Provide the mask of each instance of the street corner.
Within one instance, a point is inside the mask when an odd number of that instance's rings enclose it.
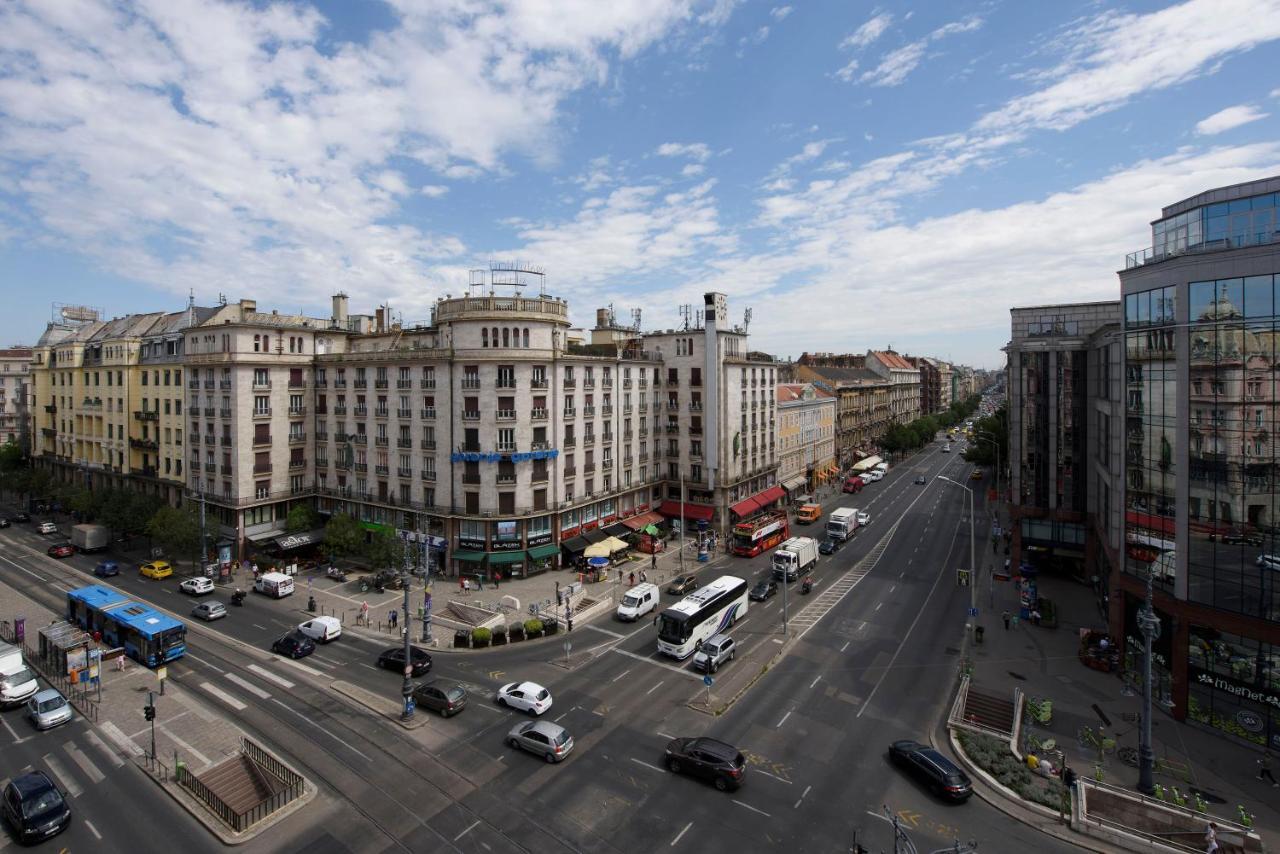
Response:
[[[410,718],[405,719],[403,698],[397,694],[395,699],[388,695],[378,694],[343,680],[336,680],[329,686],[336,692],[365,707],[382,719],[392,722],[404,729],[413,730],[425,725],[429,719],[428,714],[415,712]]]

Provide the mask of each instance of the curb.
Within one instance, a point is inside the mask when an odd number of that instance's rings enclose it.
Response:
[[[364,706],[382,718],[398,724],[403,729],[412,730],[422,727],[428,722],[425,710],[421,713],[416,711],[411,719],[406,721],[400,717],[401,709],[400,705],[360,687],[341,680],[336,680],[329,685],[333,690]]]

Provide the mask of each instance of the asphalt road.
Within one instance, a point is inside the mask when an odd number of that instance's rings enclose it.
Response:
[[[872,524],[818,568],[819,590],[865,556],[894,528],[873,569],[723,716],[712,718],[686,705],[703,690],[698,673],[658,655],[652,625],[609,623],[573,632],[575,650],[595,652],[591,659],[566,670],[559,642],[527,643],[483,653],[435,656],[434,674],[464,682],[473,696],[465,713],[406,732],[337,696],[328,685],[337,678],[395,698],[401,677],[372,667],[383,644],[349,634],[296,665],[262,653],[273,639],[304,619],[305,592],[279,602],[253,595],[227,619],[191,631],[188,656],[170,674],[285,755],[322,786],[322,799],[251,844],[250,850],[378,851],[400,850],[527,851],[781,850],[848,851],[855,836],[874,851],[893,848],[885,810],[900,817],[920,851],[974,838],[982,851],[1065,850],[1008,819],[977,798],[958,806],[943,804],[887,764],[884,749],[896,738],[934,738],[958,672],[969,591],[955,586],[955,569],[969,564],[966,494],[933,476],[943,473],[962,481],[971,467],[935,448],[900,466],[858,495],[828,497],[827,506],[856,506],[872,513]],[[553,766],[507,747],[502,736],[524,716],[492,705],[495,687],[522,678],[548,685],[555,701],[547,716],[569,729],[577,744],[565,763]],[[736,744],[752,761],[747,783],[729,794],[662,769],[662,750],[671,736],[707,734]],[[15,545],[8,555],[39,576],[86,574],[96,560],[82,555],[57,563],[33,551],[42,542],[24,525],[0,533]],[[744,645],[781,642],[781,596],[755,604],[735,633]],[[127,570],[110,583],[183,616],[192,603],[177,591],[177,579],[153,583]],[[752,559],[724,557],[702,571],[705,580],[727,572],[753,578],[767,571],[768,554]],[[10,573],[8,581],[56,604],[57,591]],[[977,534],[981,548],[989,529],[979,494]],[[791,585],[792,606],[808,604]],[[918,472],[930,478],[924,486],[911,482]]]

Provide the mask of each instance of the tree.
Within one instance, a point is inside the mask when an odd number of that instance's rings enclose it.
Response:
[[[147,532],[153,541],[162,548],[171,561],[176,562],[183,555],[198,555],[200,544],[200,529],[198,517],[192,511],[192,505],[180,509],[167,506],[161,507],[150,519],[147,524]]]
[[[94,517],[95,501],[95,494],[83,486],[71,486],[66,492],[64,499],[64,508],[79,514],[86,521],[90,521]]]
[[[404,541],[394,534],[383,531],[376,532],[364,550],[364,556],[375,569],[391,569],[399,572],[404,564],[406,550]]]
[[[298,504],[289,511],[286,521],[286,532],[291,533],[301,533],[315,529],[319,525],[318,515],[310,506],[303,504]]]
[[[360,550],[364,542],[365,534],[363,527],[352,516],[345,514],[335,514],[329,520],[325,527],[325,546],[334,557],[349,556],[355,554]]]

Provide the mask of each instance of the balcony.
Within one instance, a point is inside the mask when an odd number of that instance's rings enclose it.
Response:
[[[476,410],[464,410],[461,416],[463,421],[476,421],[480,420],[480,412]]]
[[[375,436],[374,442],[376,447],[389,447],[389,437],[385,436]]]
[[[136,420],[154,422],[158,420],[159,415],[158,411],[151,411],[141,410],[139,411],[134,411],[133,415]]]
[[[294,470],[301,469],[306,467],[306,459],[290,459],[289,464],[289,469]]]
[[[339,376],[334,381],[334,388],[347,388],[347,380],[343,377]]]
[[[201,386],[200,385],[200,381],[196,379],[191,379],[193,380],[189,380],[187,387],[191,390],[199,390]]]
[[[626,441],[631,441],[633,438],[633,431],[625,431],[622,438]]]
[[[221,447],[229,448],[232,447],[233,441],[231,436],[227,435],[224,435],[220,437],[219,443]],[[208,437],[208,444],[212,444],[212,437]]]
[[[387,389],[389,386],[389,381],[385,378],[381,379],[375,379],[375,389]]]
[[[348,407],[344,404],[336,404],[333,409],[334,414],[340,416],[345,416],[348,411]]]
[[[593,405],[583,406],[583,413],[584,417],[594,417],[596,410]]]
[[[642,452],[638,454],[638,459],[640,463],[644,463],[648,461],[649,457],[648,452]]]
[[[500,453],[514,453],[517,448],[516,443],[512,442],[498,442],[496,445],[496,450]]]
[[[666,404],[666,410],[669,412],[678,412],[680,407],[678,400],[669,400]]]
[[[668,435],[678,435],[680,431],[679,425],[675,424],[668,424],[665,429]]]
[[[701,402],[691,401],[689,405],[689,411],[694,412],[701,413],[703,410],[703,406]]]
[[[231,390],[232,386],[232,381],[228,379],[224,379],[219,382],[219,386],[221,390],[227,391]]]
[[[566,437],[562,443],[562,447],[566,449],[572,449],[576,447],[576,437]]]
[[[436,450],[437,444],[434,439],[422,439],[419,444],[421,449],[426,450]]]
[[[624,405],[622,409],[623,415],[631,415],[633,411],[633,407],[630,405]]]
[[[321,377],[314,378],[313,384],[315,388],[328,388],[328,383],[327,378]],[[324,464],[324,461],[317,461],[318,466]]]
[[[471,443],[463,442],[457,446],[457,451],[464,453],[477,453],[482,451],[481,446],[477,443]]]
[[[596,470],[596,463],[586,463],[583,467],[584,474],[593,474]]]
[[[648,409],[647,402],[641,401],[639,405],[638,410],[641,414],[647,413]]]
[[[566,377],[561,384],[564,389],[576,389],[576,379],[572,377]]]
[[[543,450],[544,451],[552,449],[550,443],[545,441],[536,441],[531,443],[531,449],[535,451]]]
[[[425,408],[420,411],[420,417],[425,420],[433,420],[436,416],[436,410],[433,406],[428,408]]]
[[[196,460],[192,460],[188,462],[190,471],[195,472],[201,472],[201,463]]]
[[[517,478],[514,473],[506,474],[501,474],[501,473],[496,476],[496,483],[500,485],[514,484],[517,482]]]
[[[271,388],[271,381],[268,379],[264,379],[254,378],[252,385],[253,390],[267,390]]]
[[[305,432],[292,432],[288,434],[288,443],[291,445],[301,444],[306,442],[307,438]]]
[[[215,387],[215,381],[212,379],[206,379],[203,383],[203,387],[208,390],[213,390]]]
[[[648,380],[642,376],[638,381],[638,385],[640,389],[646,389],[648,386]]]
[[[374,416],[377,418],[385,418],[389,417],[389,408],[385,407],[378,407],[374,409]]]
[[[548,419],[548,409],[544,408],[535,408],[531,410],[530,417],[532,421],[544,421]]]
[[[57,406],[53,404],[49,404],[44,406],[44,412],[51,414],[55,414],[57,411]]]
[[[272,412],[271,407],[261,409],[254,409],[252,412],[252,418],[255,419],[271,418]]]
[[[288,406],[288,415],[297,417],[304,416],[308,409],[304,406]]]
[[[251,444],[255,447],[270,446],[272,443],[272,438],[269,434],[262,436],[255,435],[252,440]]]
[[[287,387],[293,389],[301,389],[306,387],[305,380],[299,378],[299,379],[290,378],[287,383]]]
[[[140,450],[153,451],[158,451],[158,441],[150,439],[131,438],[129,440],[129,447]]]
[[[189,439],[192,444],[201,444],[201,434],[193,432],[189,435]],[[211,444],[214,437],[210,436],[209,439]]]
[[[398,408],[396,411],[397,413],[397,417],[401,419],[407,419],[411,417],[412,413],[412,409],[402,409]]]
[[[219,416],[225,419],[230,419],[232,416],[232,410],[229,408],[224,408],[219,410]]]
[[[609,389],[613,388],[613,381],[611,377],[604,377],[601,381],[602,388]]]
[[[544,390],[548,388],[548,380],[546,376],[535,375],[532,379],[530,384],[532,389],[536,390],[540,389]]]
[[[348,439],[354,444],[362,446],[366,446],[368,437],[367,434],[361,433],[357,433],[348,436]]]
[[[563,418],[576,418],[576,409],[572,408],[567,408],[563,410]]]
[[[422,470],[419,477],[425,482],[430,482],[434,483],[436,479],[436,472],[433,470]]]
[[[367,389],[368,384],[367,379],[360,378],[353,380],[353,388],[358,389]]]
[[[320,405],[316,407],[315,412],[316,415],[328,415],[328,410],[327,406]]]
[[[57,436],[57,432],[54,428],[48,427],[42,427],[41,432],[43,436],[52,438]]]
[[[389,465],[375,465],[375,472],[376,476],[380,476],[384,477],[389,475]]]
[[[354,470],[359,473],[367,473],[368,469],[368,464],[364,462],[356,462],[353,466]]]
[[[566,466],[564,469],[564,475],[567,477],[572,477],[576,476],[577,471],[575,466]]]
[[[479,474],[469,475],[464,473],[460,481],[465,485],[481,485],[481,480]]]
[[[517,387],[514,378],[509,378],[499,377],[495,383],[495,388],[499,390],[513,390]]]
[[[397,476],[401,478],[412,478],[412,468],[397,467]]]
[[[432,390],[436,388],[436,383],[433,377],[429,379],[420,379],[419,384],[419,389]]]
[[[699,436],[703,435],[703,428],[700,426],[691,426],[689,429],[689,434]]]
[[[213,417],[215,413],[215,407],[203,407],[203,415],[206,417]],[[196,414],[194,409],[192,409],[192,415]]]
[[[397,438],[397,448],[402,449],[412,449],[412,442],[411,438],[405,437]]]
[[[253,474],[266,474],[271,473],[272,469],[271,463],[256,463],[253,467]]]
[[[497,421],[512,421],[516,420],[516,416],[517,414],[515,410],[506,410],[500,409],[495,411],[495,416]]]
[[[624,378],[622,381],[622,386],[624,389],[628,389],[632,388],[632,380],[629,378]]]
[[[357,417],[367,417],[368,413],[368,407],[363,405],[358,405],[354,407],[353,414]]]
[[[601,442],[607,444],[611,443],[615,440],[613,434],[609,433],[604,433],[601,438]]]
[[[535,469],[531,474],[531,484],[541,484],[549,481],[549,475],[548,470],[544,468],[540,471]]]
[[[329,437],[329,433],[326,431],[316,431],[315,437],[318,442],[324,442],[328,441]],[[318,461],[317,460],[318,464],[322,461]]]
[[[220,471],[221,475],[226,476],[232,475],[233,471],[233,466],[224,464],[225,465],[220,466]],[[211,472],[213,469],[213,465],[207,466]]]
[[[466,375],[461,381],[461,388],[464,390],[480,390],[480,381],[478,376],[474,375]]]
[[[587,434],[583,436],[583,443],[584,447],[591,447],[595,445],[596,439],[595,434]]]
[[[399,378],[396,382],[396,386],[398,390],[412,389],[412,380],[408,378]]]
[[[602,416],[607,417],[612,416],[613,412],[613,406],[608,404],[601,406],[601,412]]]

